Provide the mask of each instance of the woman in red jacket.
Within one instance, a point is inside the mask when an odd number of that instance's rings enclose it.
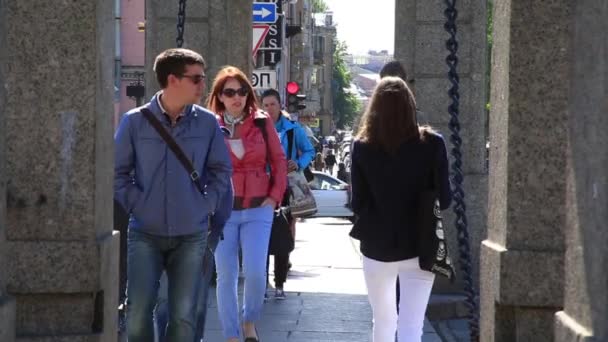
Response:
[[[263,112],[258,110],[256,97],[252,85],[242,71],[235,67],[229,66],[219,71],[214,81],[207,107],[217,114],[221,125],[227,127],[231,133],[226,141],[230,148],[233,167],[234,204],[232,213],[224,229],[224,239],[219,242],[215,254],[218,277],[217,282],[217,295],[219,316],[222,323],[224,336],[229,341],[239,341],[240,332],[237,288],[239,268],[238,255],[240,245],[242,251],[244,276],[243,331],[245,342],[254,342],[259,341],[254,323],[260,319],[266,286],[266,258],[274,210],[283,197],[287,183],[287,162],[272,120]]]

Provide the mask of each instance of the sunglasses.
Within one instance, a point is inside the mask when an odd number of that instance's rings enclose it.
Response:
[[[182,78],[186,78],[190,79],[191,82],[196,85],[198,84],[205,79],[206,79],[206,75],[202,74],[203,75],[182,75],[178,77]]]
[[[242,87],[238,89],[226,88],[222,90],[222,94],[227,97],[230,98],[234,97],[237,94],[242,97],[244,97],[248,95],[249,91],[246,87]]]

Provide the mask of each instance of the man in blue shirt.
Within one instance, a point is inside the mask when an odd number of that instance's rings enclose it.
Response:
[[[296,122],[290,120],[285,113],[281,111],[280,99],[280,95],[275,89],[269,89],[262,94],[261,100],[263,107],[269,114],[273,120],[286,156],[288,161],[288,172],[298,171],[302,171],[309,166],[315,155],[315,150],[303,128]],[[289,268],[289,254],[274,255],[275,293],[275,299],[285,299],[283,288]],[[295,220],[288,214],[292,234],[295,240]],[[282,205],[288,205],[288,198],[284,198]],[[291,139],[292,150],[289,152],[289,142]]]
[[[207,242],[209,219],[216,211],[230,186],[231,163],[224,139],[214,115],[198,105],[205,91],[205,64],[202,56],[188,49],[171,49],[163,52],[156,58],[154,66],[156,77],[162,89],[143,108],[148,109],[177,143],[192,163],[200,178],[192,177],[158,133],[137,108],[124,114],[115,136],[115,198],[130,215],[128,236],[127,333],[129,342],[154,341],[153,311],[157,298],[159,280],[163,271],[167,272],[169,293],[169,321],[167,325],[167,341],[194,341],[195,311],[202,280],[201,273]],[[204,184],[196,184],[201,179],[205,179]],[[205,188],[204,194],[199,189],[199,185]]]

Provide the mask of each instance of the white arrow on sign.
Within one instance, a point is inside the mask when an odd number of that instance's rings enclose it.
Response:
[[[265,8],[260,9],[262,10],[255,11],[254,9],[253,14],[255,16],[261,16],[261,18],[264,18],[272,14],[273,13]]]
[[[257,52],[269,31],[270,27],[269,25],[259,24],[254,24],[253,27],[252,34],[253,32],[252,47],[252,53],[253,57],[255,57],[257,53]]]

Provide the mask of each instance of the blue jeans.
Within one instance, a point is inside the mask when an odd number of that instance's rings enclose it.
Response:
[[[153,311],[157,301],[159,282],[162,272],[166,271],[168,280],[169,314],[169,321],[167,327],[167,341],[194,341],[195,331],[195,313],[199,290],[202,281],[201,272],[203,265],[203,257],[206,246],[206,231],[189,235],[170,237],[157,236],[138,231],[129,230],[128,237],[128,258],[127,307],[127,333],[129,342],[147,342],[154,341]]]
[[[224,228],[224,240],[220,241],[215,252],[215,258],[218,276],[217,283],[217,293],[218,311],[222,326],[225,339],[237,338],[241,335],[238,316],[238,281],[239,265],[238,254],[240,245],[242,252],[243,269],[245,278],[244,283],[243,318],[244,322],[255,322],[260,320],[266,286],[266,260],[274,209],[269,206],[240,210],[234,210]]]
[[[195,335],[194,342],[200,342],[203,338],[206,319],[207,308],[209,289],[212,276],[215,268],[214,257],[210,249],[206,249],[204,265],[201,276],[202,280],[200,285],[198,303],[196,309],[195,319],[196,323]],[[166,335],[166,330],[168,318],[168,287],[166,273],[162,274],[157,305],[154,314],[157,342],[167,342]]]

